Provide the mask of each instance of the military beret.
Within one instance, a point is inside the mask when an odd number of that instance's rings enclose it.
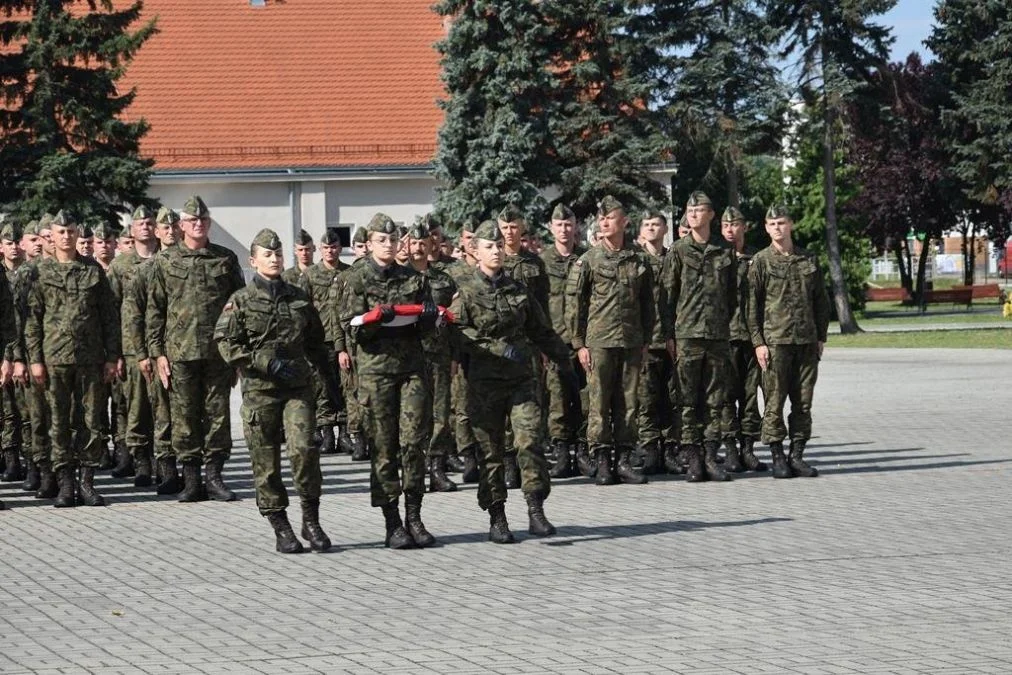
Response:
[[[710,198],[703,191],[695,191],[690,194],[687,203],[687,207],[708,206],[712,209],[713,208],[713,204]]]
[[[73,214],[68,211],[62,209],[52,218],[52,225],[64,227],[77,227],[78,225],[77,221]]]
[[[50,228],[54,220],[54,216],[48,212],[43,214],[40,218],[38,222],[39,231]]]
[[[281,241],[276,232],[266,228],[259,231],[253,239],[250,247],[257,247],[274,251],[280,250],[282,246]]]
[[[156,216],[155,212],[146,205],[141,205],[135,209],[132,215],[132,220],[142,220],[155,218]]]
[[[106,222],[98,222],[92,229],[94,238],[102,240],[107,240],[116,239],[118,236],[118,229]]]
[[[575,220],[575,215],[569,206],[561,203],[556,205],[551,214],[551,220]]]
[[[22,236],[27,235],[38,236],[40,231],[39,224],[38,220],[32,220],[27,223],[24,228],[22,232]]]
[[[434,213],[427,213],[421,220],[421,224],[425,227],[426,231],[431,232],[444,226],[441,221]]]
[[[202,218],[209,216],[209,211],[205,203],[200,196],[194,195],[185,201],[181,211],[182,215],[187,215],[191,217]]]
[[[660,218],[665,220],[666,223],[667,219],[666,217],[660,210],[651,208],[647,208],[642,212],[641,216],[641,220],[650,220]]]
[[[485,220],[474,230],[474,237],[478,239],[482,239],[490,241],[502,241],[503,237],[498,225],[494,220]]]
[[[382,213],[376,213],[370,220],[367,226],[368,233],[377,233],[394,235],[398,234],[398,227],[390,217]]]
[[[22,234],[17,224],[9,221],[3,223],[2,227],[0,227],[0,239],[8,241],[16,241],[20,239]]]
[[[612,195],[608,195],[603,198],[599,204],[598,211],[599,215],[604,216],[616,210],[624,210],[624,204]]]
[[[170,208],[166,207],[162,207],[159,211],[156,217],[156,223],[163,225],[173,225],[179,223],[179,214]]]
[[[355,231],[352,238],[353,243],[361,244],[368,242],[368,229],[364,227],[358,227]]]
[[[428,227],[420,223],[419,224],[415,224],[408,228],[407,235],[410,239],[422,240],[423,239],[430,239],[430,233]]]
[[[745,218],[742,212],[737,208],[733,206],[729,206],[722,215],[721,222],[744,222]]]
[[[308,246],[313,245],[314,242],[311,235],[303,229],[300,229],[298,234],[295,239],[295,245],[304,246]]]
[[[85,224],[80,227],[79,239],[93,239],[94,235],[93,228],[89,225]]]
[[[326,228],[323,235],[321,236],[320,243],[324,245],[341,245],[341,240],[339,232],[336,228]]]
[[[477,224],[471,219],[467,219],[461,226],[461,233],[465,232],[473,234],[477,228]]]
[[[509,204],[503,208],[497,216],[498,220],[508,223],[515,222],[521,222],[524,220],[523,215],[518,207],[512,204]]]
[[[766,214],[766,220],[774,220],[784,218],[791,219],[790,213],[785,204],[773,204],[768,210]]]

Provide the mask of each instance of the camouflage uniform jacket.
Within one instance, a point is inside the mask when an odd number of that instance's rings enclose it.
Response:
[[[506,254],[503,261],[502,270],[510,277],[524,284],[530,290],[532,295],[539,303],[546,314],[549,310],[549,283],[544,262],[536,255],[522,249],[520,252],[514,255]]]
[[[297,264],[291,268],[287,269],[282,272],[281,279],[287,283],[302,287],[304,288],[304,282],[308,269],[305,270],[301,269]]]
[[[558,363],[569,363],[570,350],[553,329],[542,309],[527,287],[502,273],[491,279],[477,268],[471,277],[461,280],[457,296],[450,307],[455,319],[452,329],[456,350],[466,356],[468,379],[512,381],[528,379],[534,377],[532,357],[537,349]],[[510,345],[527,356],[518,362],[506,359],[503,354]]]
[[[433,301],[438,306],[449,308],[457,289],[457,283],[445,270],[434,266],[430,264],[424,274],[427,280]],[[447,328],[443,327],[423,334],[422,339],[423,347],[428,357],[446,361],[450,360],[450,347]]]
[[[577,260],[587,251],[578,245],[570,255],[564,257],[553,245],[544,251],[541,256],[549,282],[549,296],[547,308],[547,314],[555,331],[564,342],[569,344],[571,340],[572,328],[567,322],[567,293],[569,289],[568,280]]]
[[[643,257],[650,265],[653,282],[653,292],[655,312],[653,326],[650,332],[649,349],[665,349],[667,340],[665,314],[667,310],[668,298],[663,280],[663,270],[668,251],[667,249],[661,249],[660,255],[654,255],[645,248],[641,248]]]
[[[324,342],[324,331],[319,315],[304,290],[281,279],[271,282],[256,274],[246,287],[235,292],[227,301],[216,323],[214,338],[223,359],[231,366],[239,369],[242,382],[242,392],[273,392],[311,386],[311,365],[320,368],[326,367],[329,357]],[[290,361],[296,375],[288,384],[268,375],[269,362],[276,358]]]
[[[736,254],[737,260],[737,301],[734,312],[730,321],[730,340],[738,342],[751,342],[751,335],[748,328],[747,315],[748,293],[748,276],[754,251],[747,248],[743,254]]]
[[[26,264],[22,262],[16,269],[5,266],[5,276],[10,297],[11,309],[10,325],[11,334],[6,342],[6,348],[4,352],[4,359],[11,361],[24,361],[22,338],[23,317],[22,306],[16,293],[18,272]],[[0,334],[5,328],[7,322],[0,318]]]
[[[425,358],[421,343],[422,328],[416,324],[402,327],[385,327],[378,323],[356,327],[350,325],[352,319],[371,310],[378,305],[419,304],[431,299],[429,288],[425,277],[409,267],[400,266],[395,262],[382,268],[369,256],[365,261],[355,266],[345,274],[338,320],[345,339],[354,342],[358,373],[364,375],[422,373],[425,369]]]
[[[108,279],[98,263],[89,258],[79,257],[72,262],[60,263],[53,259],[43,260],[37,265],[36,278],[28,293],[25,329],[25,348],[29,363],[42,363],[48,366],[98,364],[117,361],[121,355],[120,317]]]
[[[28,293],[37,279],[37,270],[42,258],[27,260],[14,271],[11,287],[14,305],[17,336],[12,352],[14,360],[26,362],[26,354],[24,340],[25,322],[27,318],[27,309]]]
[[[797,247],[788,255],[779,254],[771,245],[752,257],[749,275],[748,321],[753,347],[768,344],[808,344],[826,341],[830,311],[829,302],[822,275],[814,254]]]
[[[648,343],[656,315],[653,294],[653,282],[650,265],[640,252],[628,246],[616,251],[607,250],[603,245],[591,249],[577,261],[569,279],[571,303],[567,304],[567,311],[571,312],[570,324],[573,328],[572,344],[575,349],[587,348],[640,348]]]
[[[223,307],[230,296],[245,285],[237,257],[230,249],[208,242],[206,248],[191,249],[182,244],[167,249],[163,255],[156,256],[149,281],[146,315],[146,330],[148,353],[151,358],[168,357],[170,361],[192,361],[219,357],[213,341],[214,328]]]
[[[456,284],[460,283],[462,278],[469,278],[473,273],[476,268],[470,265],[462,259],[460,259],[451,264],[446,265],[442,270],[451,277]]]
[[[680,339],[729,340],[729,322],[737,304],[737,263],[734,250],[724,242],[700,244],[695,242],[691,236],[685,236],[674,243],[666,257],[664,273],[664,284],[668,298],[666,302],[668,335]]]
[[[347,268],[334,277],[328,293],[328,298],[325,306],[318,306],[318,310],[324,323],[327,342],[333,343],[335,353],[350,352],[351,344],[339,317],[348,275],[353,270],[358,268],[368,258],[364,256],[353,260]]]
[[[305,270],[299,283],[295,284],[303,289],[316,309],[323,324],[326,338],[328,342],[333,342],[330,338],[333,334],[334,313],[328,307],[331,289],[337,276],[348,269],[350,266],[338,260],[336,267],[328,267],[322,261],[311,266]]]
[[[136,280],[140,266],[150,258],[141,258],[135,249],[125,254],[117,256],[110,267],[108,277],[117,305],[120,309],[122,333],[123,356],[134,356],[139,352],[147,353],[143,343],[143,332],[139,343],[133,327],[138,321],[137,312],[142,311],[146,303],[139,306],[135,302],[126,300],[133,297]],[[143,317],[141,317],[141,325],[143,325]]]

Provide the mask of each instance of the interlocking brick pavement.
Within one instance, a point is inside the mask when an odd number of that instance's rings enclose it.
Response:
[[[0,673],[543,673],[1012,673],[1012,521],[1009,398],[1012,351],[828,349],[816,394],[814,439],[809,453],[822,478],[784,481],[753,475],[725,484],[688,485],[680,479],[658,479],[645,486],[597,487],[580,478],[558,483],[546,507],[560,535],[540,541],[526,536],[523,498],[512,491],[507,513],[522,542],[507,548],[486,543],[487,518],[477,509],[474,488],[425,498],[425,521],[443,545],[436,549],[394,552],[382,548],[382,517],[368,505],[367,473],[344,458],[325,458],[322,521],[337,545],[334,553],[285,556],[274,553],[271,529],[255,510],[245,450],[238,446],[226,474],[243,499],[236,503],[179,504],[106,477],[99,480],[109,508],[57,510],[21,495],[10,483],[0,487],[10,510],[0,513]]]

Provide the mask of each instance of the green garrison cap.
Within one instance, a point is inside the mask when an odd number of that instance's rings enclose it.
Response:
[[[368,242],[368,229],[365,227],[358,227],[355,231],[352,239],[353,243],[360,244]]]
[[[712,200],[703,191],[695,191],[690,194],[687,203],[687,207],[708,206],[712,209],[713,205]]]
[[[276,232],[270,229],[265,228],[258,232],[252,241],[251,247],[257,247],[274,251],[280,250],[282,246],[281,241]]]
[[[200,196],[194,195],[185,201],[180,213],[191,217],[202,218],[209,216],[209,211],[205,203]]]
[[[742,212],[737,208],[733,206],[729,206],[722,215],[721,222],[744,222],[745,218]]]
[[[492,220],[483,221],[475,230],[474,233],[475,238],[493,241],[502,241],[503,237],[497,223]]]
[[[8,221],[3,223],[2,227],[0,227],[0,239],[8,241],[18,241],[21,237],[21,231],[17,224],[13,222]]]
[[[497,216],[498,220],[508,223],[515,222],[521,222],[524,220],[523,215],[518,207],[512,204],[509,204],[503,208]]]
[[[53,223],[54,219],[53,215],[47,212],[43,214],[40,218],[38,222],[38,227],[40,232],[45,229],[49,229]]]
[[[61,209],[52,220],[52,225],[64,227],[77,227],[78,224],[76,219],[71,212]]]
[[[569,206],[561,203],[556,205],[551,215],[551,220],[575,220],[575,215]]]
[[[646,208],[641,214],[641,220],[651,220],[659,218],[667,220],[666,216],[659,210],[654,208]]]
[[[106,222],[99,222],[92,228],[94,239],[107,240],[116,239],[118,236],[118,229]]]
[[[32,220],[27,223],[24,227],[22,232],[22,236],[27,235],[38,236],[40,231],[39,224],[38,220]]]
[[[625,210],[625,208],[621,201],[611,195],[607,195],[600,201],[598,211],[600,215],[604,216],[616,210]]]
[[[461,226],[461,233],[465,232],[473,234],[478,226],[473,219],[467,218],[469,219],[465,220]]]
[[[376,213],[370,220],[366,228],[369,233],[379,233],[384,234],[399,235],[398,227],[390,217],[382,213]]]
[[[156,218],[156,223],[163,225],[173,225],[179,223],[179,214],[171,208],[166,207],[162,207],[159,211]]]
[[[410,239],[421,240],[430,238],[430,232],[428,227],[421,223],[417,223],[408,228],[407,235]]]
[[[321,236],[320,243],[324,245],[340,245],[341,243],[339,232],[336,228],[326,228],[323,235]]]
[[[89,224],[85,224],[80,227],[79,239],[93,239],[94,235],[93,229]]]
[[[774,204],[768,209],[766,216],[766,220],[773,220],[782,218],[791,219],[790,213],[785,204]]]
[[[427,213],[421,220],[421,224],[425,227],[426,231],[431,232],[442,227],[443,224],[439,218],[433,213]]]
[[[313,245],[314,242],[311,235],[301,228],[298,234],[295,239],[295,245],[306,246]]]
[[[152,209],[145,205],[141,205],[135,209],[132,215],[132,220],[142,220],[155,218],[156,214]]]

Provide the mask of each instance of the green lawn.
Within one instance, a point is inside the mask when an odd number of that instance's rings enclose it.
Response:
[[[1002,329],[980,329],[978,330],[959,330],[925,331],[901,333],[863,333],[855,335],[830,335],[827,349],[852,347],[871,348],[965,348],[1012,349],[1012,330]]]

